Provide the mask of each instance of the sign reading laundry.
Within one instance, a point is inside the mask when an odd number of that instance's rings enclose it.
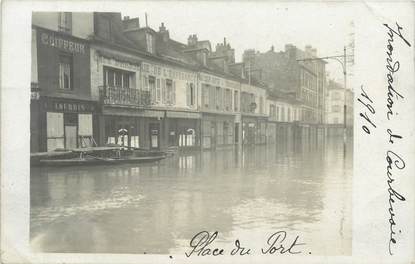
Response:
[[[72,53],[77,53],[84,54],[85,52],[85,44],[65,39],[50,33],[42,32],[41,35],[40,40],[41,38],[41,43],[48,46],[57,48],[62,49],[66,51],[68,51]]]

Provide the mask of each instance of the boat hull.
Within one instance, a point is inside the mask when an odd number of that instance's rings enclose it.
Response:
[[[120,158],[86,158],[82,159],[78,158],[70,159],[50,159],[40,160],[39,163],[40,166],[74,166],[97,165],[113,165],[117,164],[136,163],[143,163],[159,161],[167,157],[164,154],[159,156],[136,157]]]

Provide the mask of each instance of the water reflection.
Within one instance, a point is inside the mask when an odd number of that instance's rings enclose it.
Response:
[[[264,243],[271,233],[282,229],[299,235],[306,244],[306,253],[329,255],[351,254],[351,178],[352,174],[351,151],[347,151],[348,156],[343,157],[343,143],[335,139],[330,139],[318,143],[295,144],[288,141],[266,146],[245,147],[240,158],[234,148],[211,151],[196,151],[184,152],[155,164],[67,168],[33,168],[31,178],[31,244],[35,250],[51,252],[166,253],[184,254],[190,239],[198,232],[203,230],[220,231],[217,246],[230,247],[236,238],[244,240],[247,245],[253,247],[259,243]]]

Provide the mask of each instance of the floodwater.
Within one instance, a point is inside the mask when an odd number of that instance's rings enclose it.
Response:
[[[266,246],[268,237],[278,231],[287,231],[287,243],[299,235],[298,242],[306,244],[297,247],[303,254],[322,255],[351,255],[352,143],[348,143],[345,154],[342,139],[327,139],[318,143],[297,145],[285,142],[266,146],[245,147],[241,156],[232,148],[213,151],[190,151],[177,154],[158,163],[134,165],[51,168],[31,168],[31,225],[30,230],[31,244],[33,251],[52,252],[161,254],[183,254],[190,251],[189,242],[194,235],[201,231],[218,232],[218,238],[210,245],[231,250],[236,238],[240,240],[242,246],[252,249],[250,254],[260,254],[261,248]]]

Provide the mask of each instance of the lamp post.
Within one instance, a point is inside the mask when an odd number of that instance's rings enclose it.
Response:
[[[332,56],[320,57],[301,59],[297,59],[297,61],[313,61],[318,60],[331,59],[335,60],[340,63],[342,67],[344,78],[344,93],[343,104],[344,102],[343,109],[343,138],[344,150],[346,149],[347,133],[347,126],[346,122],[347,118],[347,106],[346,99],[347,79],[347,64],[346,47],[344,47],[343,54],[343,55]]]

